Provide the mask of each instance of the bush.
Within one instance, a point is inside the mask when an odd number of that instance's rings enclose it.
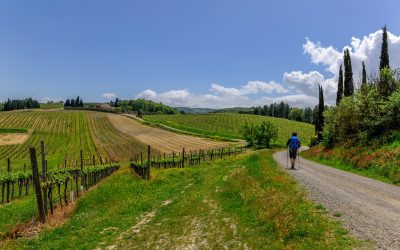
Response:
[[[254,146],[265,147],[269,148],[270,146],[271,141],[276,140],[278,137],[278,130],[277,128],[272,122],[268,121],[264,121],[259,125],[257,126],[252,123],[251,124],[245,123],[241,130],[242,133],[249,146]]]

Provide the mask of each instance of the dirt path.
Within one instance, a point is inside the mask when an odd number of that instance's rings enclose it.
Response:
[[[184,146],[187,151],[194,150],[225,147],[230,146],[230,143],[214,141],[209,140],[192,136],[179,134],[161,129],[144,125],[130,118],[120,115],[108,114],[108,118],[115,128],[127,136],[133,138],[162,152],[162,153],[180,152]]]
[[[387,249],[400,249],[400,187],[384,183],[337,169],[332,168],[313,162],[301,158],[301,170],[286,170],[291,174],[310,192],[311,198],[326,207],[328,211],[344,223],[349,231],[356,236],[362,239],[370,240],[376,242],[378,248]],[[274,158],[280,165],[286,169],[286,152],[279,152],[274,154]]]

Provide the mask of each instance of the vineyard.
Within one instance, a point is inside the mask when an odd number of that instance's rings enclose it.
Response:
[[[173,151],[180,152],[184,147],[188,150],[198,150],[208,148],[219,148],[228,146],[230,143],[209,140],[202,138],[179,134],[162,129],[141,124],[132,118],[113,114],[108,114],[111,123],[122,133],[129,137],[134,138],[144,144],[152,147],[163,153],[170,153]]]
[[[302,140],[303,144],[309,144],[311,138],[314,134],[314,126],[310,124],[288,120],[286,119],[254,115],[227,113],[221,114],[205,114],[165,115],[153,115],[145,116],[144,120],[155,123],[159,123],[167,126],[186,131],[201,134],[208,136],[219,136],[229,138],[243,138],[240,132],[241,127],[247,122],[250,123],[258,124],[264,121],[270,121],[276,125],[278,129],[279,136],[277,143],[281,145],[285,144],[287,140],[293,132],[297,132]]]
[[[0,113],[0,128],[23,128],[31,131],[28,139],[24,142],[20,144],[8,145],[0,145],[0,171],[5,169],[7,165],[7,159],[11,159],[11,167],[13,171],[23,169],[25,165],[29,165],[29,147],[32,146],[39,148],[40,141],[45,141],[46,145],[46,152],[49,168],[60,167],[76,167],[80,151],[84,151],[84,157],[85,165],[95,165],[96,162],[104,162],[112,160],[117,161],[128,160],[135,153],[144,151],[147,147],[133,138],[128,138],[115,129],[108,119],[106,114],[94,112],[74,111],[18,111],[16,112],[4,112]]]

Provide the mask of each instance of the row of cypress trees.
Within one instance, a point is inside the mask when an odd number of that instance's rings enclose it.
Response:
[[[341,64],[339,68],[339,75],[337,89],[336,106],[338,106],[341,100],[345,97],[352,96],[354,93],[354,85],[352,67],[350,53],[348,48],[345,48],[343,56],[343,65]],[[388,48],[387,33],[387,28],[385,25],[382,29],[383,33],[382,38],[382,42],[380,60],[380,79],[377,83],[377,88],[378,92],[382,98],[386,98],[393,93],[394,89],[390,81],[385,80],[385,74],[390,71],[389,58]],[[323,90],[321,86],[319,86],[319,104],[318,113],[316,117],[315,129],[318,136],[318,141],[322,140],[322,132],[324,124],[324,120],[323,113],[325,108],[324,103]],[[362,65],[361,91],[365,90],[367,86],[367,77],[365,65],[363,60]]]
[[[64,107],[84,107],[84,104],[82,99],[79,96],[75,99],[67,99],[65,103],[64,102]]]

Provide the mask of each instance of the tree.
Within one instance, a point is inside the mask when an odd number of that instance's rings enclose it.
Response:
[[[361,91],[364,91],[367,85],[367,77],[366,73],[365,64],[363,60],[362,62],[362,78],[361,87]]]
[[[303,121],[303,110],[298,108],[293,108],[290,112],[289,117],[287,117],[291,120],[299,121]]]
[[[257,127],[255,139],[256,139],[258,145],[260,146],[264,146],[268,148],[270,147],[270,145],[271,141],[277,139],[278,137],[278,130],[277,128],[272,122],[268,121],[264,121]]]
[[[250,124],[246,121],[244,126],[241,128],[241,132],[243,135],[249,147],[254,146],[255,143],[256,131],[257,130],[253,123]]]
[[[393,73],[391,69],[387,67],[384,67],[380,72],[380,78],[377,84],[377,89],[379,94],[383,99],[387,99],[393,92],[396,88],[396,82],[393,76]]]
[[[315,127],[316,132],[318,136],[318,140],[321,141],[322,139],[322,133],[324,125],[324,119],[323,114],[325,106],[324,107],[324,102],[323,91],[322,86],[319,85],[319,98],[318,113],[316,119],[317,119]]]
[[[340,102],[343,97],[343,76],[342,63],[340,66],[339,73],[339,77],[337,91],[336,106],[338,106]]]
[[[382,29],[383,33],[382,38],[381,52],[380,59],[380,67],[379,69],[380,71],[385,68],[390,68],[389,63],[388,45],[387,38],[387,30],[385,25]]]
[[[305,108],[303,114],[303,122],[311,123],[311,125],[314,121],[313,116],[313,110],[309,107],[307,108]]]
[[[67,99],[64,105],[64,107],[70,107],[71,106],[70,99]]]
[[[353,75],[351,61],[350,54],[348,49],[346,49],[344,53],[344,96],[349,96],[353,95],[354,91]]]
[[[79,107],[80,101],[80,99],[78,95],[77,98],[76,98],[74,107]]]
[[[79,107],[84,107],[83,100],[81,99],[80,98]]]

